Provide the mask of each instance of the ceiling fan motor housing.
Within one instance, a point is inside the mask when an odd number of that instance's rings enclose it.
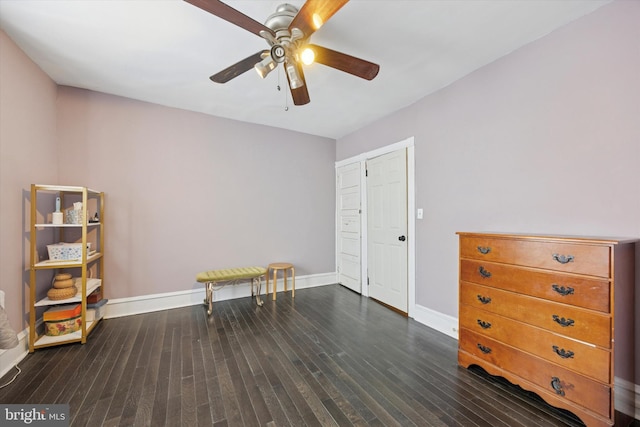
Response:
[[[265,26],[273,30],[276,34],[282,30],[287,30],[291,22],[298,12],[298,9],[294,6],[290,4],[285,3],[277,7],[276,12],[272,14],[267,18],[265,22]]]
[[[289,57],[295,56],[297,41],[303,38],[302,32],[296,29],[290,30],[289,25],[298,13],[298,9],[293,5],[284,3],[277,7],[276,12],[270,15],[265,22],[265,26],[271,29],[275,34],[275,39],[273,36],[261,33],[271,46],[270,55],[276,63],[282,63]]]

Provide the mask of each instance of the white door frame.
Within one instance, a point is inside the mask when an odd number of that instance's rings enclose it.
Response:
[[[414,136],[406,139],[335,163],[337,174],[337,168],[356,162],[361,162],[361,205],[362,209],[361,224],[361,282],[362,295],[368,297],[367,274],[367,255],[367,209],[366,160],[395,151],[406,148],[407,152],[407,200],[408,252],[408,270],[407,274],[408,284],[408,316],[413,318],[415,311],[415,282],[416,262],[415,241],[416,235],[415,210],[415,171]],[[337,242],[336,243],[336,272],[338,263]],[[336,209],[336,240],[338,232],[337,213]]]

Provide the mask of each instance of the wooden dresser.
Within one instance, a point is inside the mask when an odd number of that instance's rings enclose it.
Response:
[[[634,240],[458,232],[460,239],[459,302],[459,342],[458,363],[462,366],[478,365],[491,374],[501,376],[525,389],[535,392],[551,405],[569,410],[589,426],[614,425],[614,351],[619,351],[626,343],[614,342],[614,326],[617,317],[628,319],[623,313],[614,314],[617,307],[621,310],[630,305],[621,302],[633,300],[635,247]],[[633,342],[629,351],[633,354]],[[613,303],[620,298],[621,304]]]

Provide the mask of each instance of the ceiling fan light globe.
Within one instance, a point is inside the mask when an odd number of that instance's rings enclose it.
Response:
[[[277,65],[269,55],[261,61],[255,64],[254,68],[260,77],[264,79]]]
[[[300,58],[304,65],[310,65],[314,62],[315,58],[315,52],[309,47],[305,47],[300,55]]]
[[[291,89],[297,89],[303,86],[304,86],[304,82],[302,80],[299,76],[295,67],[293,64],[288,64],[286,67],[286,71],[289,78],[290,86]]]

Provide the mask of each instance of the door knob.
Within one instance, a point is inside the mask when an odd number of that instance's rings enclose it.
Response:
[[[406,239],[407,238],[403,235],[401,236],[399,236],[398,239],[400,241],[405,241]]]

